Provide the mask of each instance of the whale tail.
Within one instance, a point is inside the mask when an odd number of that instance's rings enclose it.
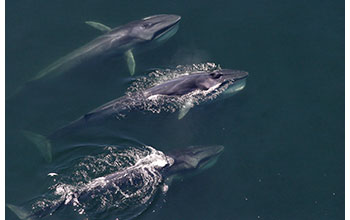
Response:
[[[10,204],[6,204],[7,207],[15,214],[16,214],[19,219],[24,220],[33,220],[31,213],[25,210],[24,208]]]
[[[42,135],[28,131],[23,130],[22,133],[23,135],[35,145],[42,155],[47,162],[52,162],[52,146],[50,140],[46,137]]]

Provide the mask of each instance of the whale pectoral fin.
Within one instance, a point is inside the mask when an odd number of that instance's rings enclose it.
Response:
[[[181,120],[184,116],[185,118],[185,116],[194,105],[193,100],[191,99],[189,99],[181,108],[179,111],[178,119]]]
[[[97,22],[91,21],[86,21],[85,23],[103,32],[108,32],[112,29],[111,28],[103,24]]]
[[[52,148],[51,143],[45,136],[28,131],[22,131],[22,134],[34,144],[41,153],[46,161],[49,162],[53,161],[52,160]]]
[[[129,71],[131,75],[134,75],[135,71],[135,67],[136,65],[135,61],[134,56],[131,49],[125,52],[125,56],[127,63]]]

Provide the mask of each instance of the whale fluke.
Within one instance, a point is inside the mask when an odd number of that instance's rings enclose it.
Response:
[[[25,210],[22,208],[21,207],[10,204],[6,204],[6,205],[13,213],[17,215],[19,219],[24,220],[32,220],[32,218],[30,218],[30,213]]]
[[[22,134],[34,144],[43,156],[44,158],[47,162],[51,162],[52,160],[52,148],[50,140],[48,140],[45,136],[28,131],[24,131],[23,129]]]

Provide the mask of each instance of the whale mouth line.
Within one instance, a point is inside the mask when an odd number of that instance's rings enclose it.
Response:
[[[200,161],[199,166],[199,168],[211,167],[214,163],[215,164],[219,156],[220,156],[224,149],[223,147],[219,147],[219,148],[214,151],[216,152],[214,152],[209,156]]]
[[[221,83],[220,87],[222,86],[226,86],[227,84],[231,85],[234,84],[238,84],[244,81],[248,78],[248,75],[244,75],[246,76],[235,77],[237,78],[228,79]]]
[[[177,28],[175,27],[179,24],[180,20],[179,18],[177,21],[172,24],[161,29],[156,32],[155,31],[154,38],[152,39],[156,39],[159,38],[164,35],[166,34],[175,28]]]

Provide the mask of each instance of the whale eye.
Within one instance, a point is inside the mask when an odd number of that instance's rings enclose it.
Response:
[[[214,79],[217,79],[221,77],[223,74],[222,74],[218,72],[214,72],[209,75]]]
[[[143,26],[141,27],[146,28],[148,28],[153,25],[150,23],[145,23],[141,25]]]

